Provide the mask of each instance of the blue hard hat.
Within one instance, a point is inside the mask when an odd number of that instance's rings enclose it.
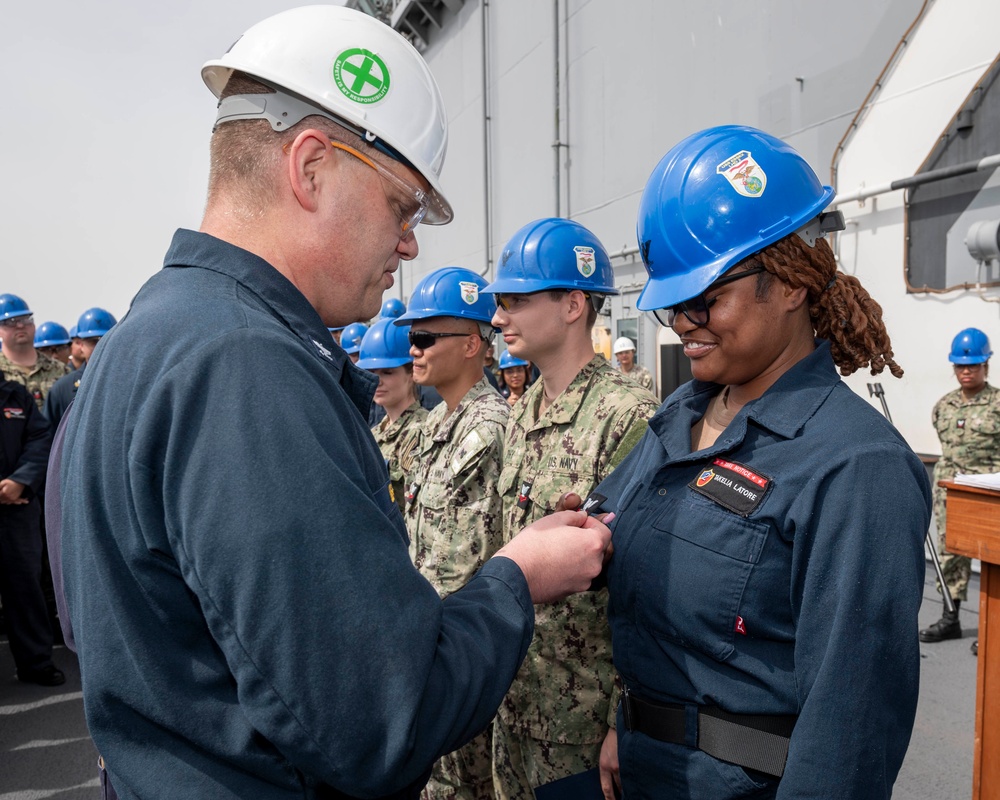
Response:
[[[405,327],[395,326],[392,318],[384,318],[374,323],[364,336],[361,342],[357,366],[367,370],[386,369],[401,366],[412,362],[408,332]]]
[[[818,217],[836,193],[830,186],[824,186],[804,158],[788,144],[756,128],[728,125],[695,133],[674,146],[654,168],[640,200],[636,231],[641,255],[649,278],[636,304],[641,311],[669,307],[701,294],[718,277],[744,259],[804,227]]]
[[[490,324],[497,307],[492,295],[486,292],[487,282],[482,276],[468,269],[457,267],[444,267],[429,273],[415,287],[406,312],[394,320],[395,325],[410,325],[413,321],[437,317],[452,317]]]
[[[405,305],[399,298],[389,298],[383,303],[380,314],[381,318],[395,319],[402,315],[407,310]]]
[[[499,361],[499,367],[501,370],[513,367],[528,367],[528,362],[511,354],[509,350],[505,350],[500,356]]]
[[[969,365],[985,363],[992,354],[988,337],[984,332],[975,328],[967,328],[958,333],[952,342],[949,360],[952,364]]]
[[[47,321],[37,327],[34,342],[36,348],[65,345],[70,343],[70,334],[64,327],[57,323],[52,321]]]
[[[0,320],[5,320],[22,316],[26,316],[32,313],[23,299],[13,294],[2,294],[0,297]]]
[[[328,328],[328,330],[331,334],[339,331],[343,331],[346,326],[341,326],[337,327],[332,327]]]
[[[74,324],[69,330],[69,335],[71,339],[79,338],[77,333],[78,329],[78,326]]]
[[[578,289],[602,295],[616,295],[613,270],[607,252],[597,237],[582,225],[574,221],[560,218],[544,218],[525,225],[515,233],[503,248],[494,281],[485,288],[488,293],[513,293],[522,294],[553,289]]]
[[[87,310],[81,315],[77,324],[76,337],[83,339],[99,338],[108,333],[117,322],[116,318],[109,312],[103,309],[96,307]]]
[[[349,354],[359,353],[362,340],[368,330],[367,326],[359,322],[348,324],[343,330],[340,343],[345,352]]]

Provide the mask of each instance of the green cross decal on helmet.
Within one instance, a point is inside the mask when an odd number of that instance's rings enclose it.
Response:
[[[373,104],[385,97],[390,85],[390,75],[387,65],[379,56],[367,49],[356,47],[342,51],[333,64],[333,74],[337,86],[343,94],[353,101],[364,104]]]

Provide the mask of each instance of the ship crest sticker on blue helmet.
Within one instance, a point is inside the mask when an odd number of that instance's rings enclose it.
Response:
[[[473,282],[463,281],[459,283],[462,299],[467,305],[473,305],[477,302],[479,295],[479,286]]]
[[[389,70],[385,62],[373,52],[363,48],[349,48],[338,55],[333,66],[333,76],[338,88],[346,97],[355,102],[366,105],[374,104],[381,100],[389,90],[390,82]]]
[[[589,278],[594,274],[595,266],[595,248],[587,246],[575,246],[574,249],[576,256],[576,265],[577,269],[583,277]]]
[[[765,173],[758,163],[754,161],[750,151],[743,150],[727,159],[717,166],[717,173],[725,176],[740,195],[751,198],[761,197],[766,187],[767,179]]]

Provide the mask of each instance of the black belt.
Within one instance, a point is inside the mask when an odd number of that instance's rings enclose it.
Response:
[[[790,715],[733,714],[714,706],[697,706],[696,748],[718,759],[781,778],[786,762],[790,737],[798,716]],[[686,706],[679,704],[661,703],[640,698],[624,687],[621,700],[624,722],[627,730],[641,733],[663,742],[690,746],[686,732]]]

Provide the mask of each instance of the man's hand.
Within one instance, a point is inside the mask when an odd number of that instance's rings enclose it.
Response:
[[[527,581],[533,603],[549,603],[558,601],[571,594],[589,589],[592,581],[602,570],[612,533],[604,523],[579,511],[563,511],[546,516],[524,529],[510,542],[499,550],[496,555],[509,558],[518,564]]]
[[[623,794],[619,775],[619,767],[616,729],[611,728],[608,732],[601,749],[599,761],[599,768],[602,791],[606,800],[615,800]]]
[[[19,505],[26,504],[30,501],[22,497],[22,495],[25,485],[8,478],[0,481],[0,504],[7,505]]]

